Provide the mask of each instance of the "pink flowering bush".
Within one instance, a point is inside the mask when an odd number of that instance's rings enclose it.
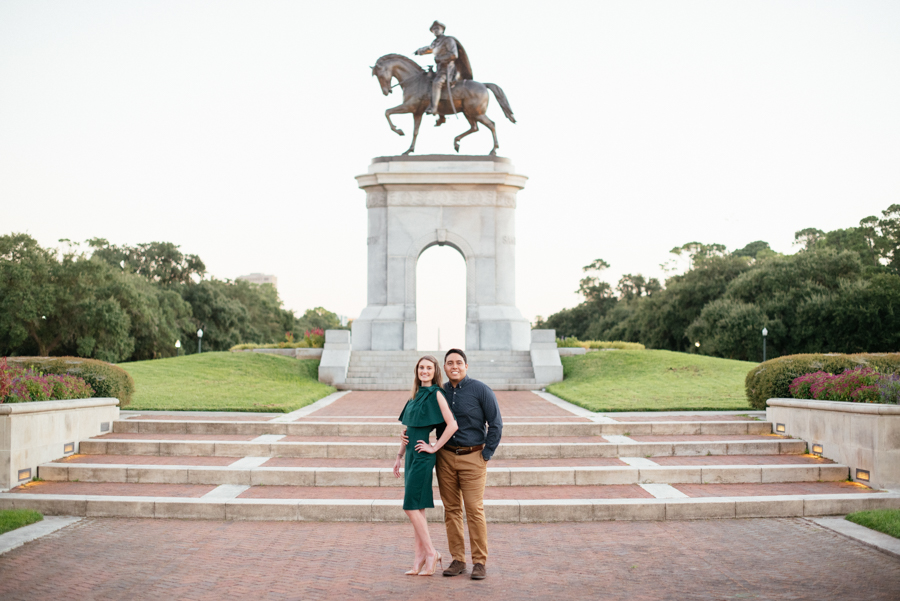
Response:
[[[0,403],[10,403],[80,398],[89,398],[93,396],[94,389],[81,378],[67,374],[44,374],[33,369],[28,369],[16,364],[10,365],[4,357],[0,362]]]
[[[898,402],[894,399],[900,396],[900,379],[893,375],[885,375],[870,367],[857,367],[836,375],[822,371],[802,375],[794,379],[788,387],[793,398],[853,402],[874,403],[887,402]]]

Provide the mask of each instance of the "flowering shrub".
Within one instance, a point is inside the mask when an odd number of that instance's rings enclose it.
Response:
[[[789,387],[792,398],[805,399],[814,399],[811,390],[812,385],[816,384],[825,378],[833,375],[820,370],[813,373],[803,375],[793,380]]]
[[[880,403],[885,403],[900,404],[900,375],[894,374],[883,376],[877,385],[879,396]]]
[[[854,402],[873,403],[884,402],[885,395],[882,391],[886,389],[896,390],[895,397],[900,395],[900,379],[893,375],[885,375],[870,367],[860,367],[853,369],[849,369],[840,374],[836,375],[821,370],[813,373],[805,374],[794,379],[788,388],[793,398]],[[891,392],[886,395],[890,396]]]
[[[92,387],[81,378],[67,374],[44,374],[33,369],[28,369],[16,364],[10,365],[4,357],[0,362],[0,403],[8,403],[83,398],[90,398],[94,393]]]

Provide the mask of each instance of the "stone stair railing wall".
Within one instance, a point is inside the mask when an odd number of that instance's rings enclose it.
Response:
[[[851,479],[878,487],[900,489],[900,406],[894,405],[794,399],[768,399],[767,404],[767,419],[775,425],[777,431],[783,429],[783,433],[806,441],[810,450],[827,458],[849,466]]]

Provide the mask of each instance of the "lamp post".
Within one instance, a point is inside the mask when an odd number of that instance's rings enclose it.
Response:
[[[198,329],[197,333],[198,339],[198,354],[202,352],[202,341],[203,333],[202,329]]]
[[[176,355],[179,356],[181,355],[181,344],[180,339],[176,341],[175,345],[176,351]]]
[[[768,332],[765,326],[762,330],[763,342],[763,362],[767,361],[766,360],[766,339]]]

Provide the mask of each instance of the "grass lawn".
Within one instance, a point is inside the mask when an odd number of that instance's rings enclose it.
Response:
[[[892,510],[874,510],[862,511],[850,514],[845,519],[868,528],[887,534],[896,538],[900,538],[900,510],[894,509]]]
[[[745,378],[754,363],[660,350],[630,351],[619,350],[591,352],[585,355],[562,358],[566,380],[548,387],[548,391],[565,400],[593,411],[663,411],[686,410],[750,410],[744,389]]]
[[[42,514],[36,511],[25,509],[15,509],[13,510],[0,510],[0,534],[5,533],[30,524],[44,520]]]
[[[305,406],[334,392],[333,387],[317,382],[318,360],[299,360],[288,357],[255,353],[212,352],[179,357],[119,364],[135,379],[136,390],[131,403],[126,409],[149,410],[190,410],[235,411],[286,413]]]

